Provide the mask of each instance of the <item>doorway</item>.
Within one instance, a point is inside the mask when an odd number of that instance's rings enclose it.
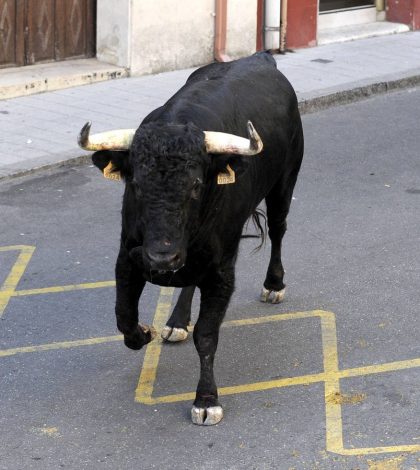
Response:
[[[319,7],[318,30],[322,30],[330,28],[338,28],[346,26],[357,25],[376,22],[378,18],[379,3],[378,0],[319,0]]]
[[[73,58],[86,58],[95,56],[96,16],[96,0],[0,0],[0,67],[8,67],[28,65],[39,63],[57,61]]]
[[[322,12],[327,11],[347,9],[364,7],[369,6],[375,6],[375,0],[319,0],[319,11]]]

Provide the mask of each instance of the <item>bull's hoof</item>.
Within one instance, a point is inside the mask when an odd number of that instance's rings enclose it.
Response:
[[[187,331],[182,328],[175,328],[169,326],[165,326],[162,331],[161,334],[162,339],[163,339],[170,342],[178,342],[186,340],[188,336],[188,331]]]
[[[135,350],[139,350],[145,345],[152,341],[156,336],[156,329],[152,326],[143,325],[139,324],[134,334],[130,335],[124,335],[124,344],[129,348]]]
[[[260,301],[266,303],[271,302],[272,304],[276,304],[281,302],[284,300],[285,294],[285,290],[287,289],[283,288],[283,289],[278,291],[266,289],[267,288],[263,287],[261,293],[260,297]]]
[[[193,405],[191,412],[191,417],[193,424],[199,425],[203,425],[208,426],[218,424],[223,418],[223,410],[221,406],[215,406],[204,408],[200,408]]]
[[[144,325],[139,324],[139,326],[143,331],[145,334],[150,336],[150,341],[151,341],[156,337],[157,333],[156,329],[152,326]]]

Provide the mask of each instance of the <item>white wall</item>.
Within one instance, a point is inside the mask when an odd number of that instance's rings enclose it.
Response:
[[[226,53],[232,58],[237,58],[246,56],[255,52],[256,48],[257,20],[257,0],[228,0],[227,23],[227,36]]]
[[[130,55],[131,17],[131,6],[132,0],[97,0],[97,58],[101,61],[129,68],[131,59]]]
[[[214,60],[215,0],[98,0],[97,15],[97,56],[99,60],[130,68],[132,76],[192,67],[209,63]],[[257,9],[257,0],[228,0],[227,40],[226,52],[232,59],[255,53]]]
[[[211,62],[213,58],[214,15],[214,0],[182,0],[178,1],[168,0],[134,0],[132,14],[132,37],[131,41],[132,53],[132,60],[131,67],[133,74],[155,73],[159,71],[180,69]]]

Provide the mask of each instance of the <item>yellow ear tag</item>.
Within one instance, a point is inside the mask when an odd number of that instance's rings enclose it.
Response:
[[[119,171],[113,171],[114,167],[111,161],[110,161],[108,165],[104,168],[103,172],[103,176],[108,179],[116,181],[120,181],[121,179],[121,175]]]
[[[226,168],[227,172],[222,172],[218,174],[217,179],[217,184],[220,185],[232,184],[235,183],[235,174],[234,170],[230,167],[229,163]]]

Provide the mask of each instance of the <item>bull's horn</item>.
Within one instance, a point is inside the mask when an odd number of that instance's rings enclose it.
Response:
[[[249,139],[244,138],[234,135],[220,132],[206,131],[204,132],[205,136],[205,143],[207,152],[218,154],[222,153],[233,154],[240,154],[246,156],[252,156],[260,153],[263,148],[263,143],[259,135],[250,120],[247,122],[247,130]]]
[[[136,129],[121,129],[90,135],[91,122],[87,122],[83,127],[78,137],[78,143],[81,148],[92,151],[105,150],[113,150],[118,151],[127,150],[130,148]]]

